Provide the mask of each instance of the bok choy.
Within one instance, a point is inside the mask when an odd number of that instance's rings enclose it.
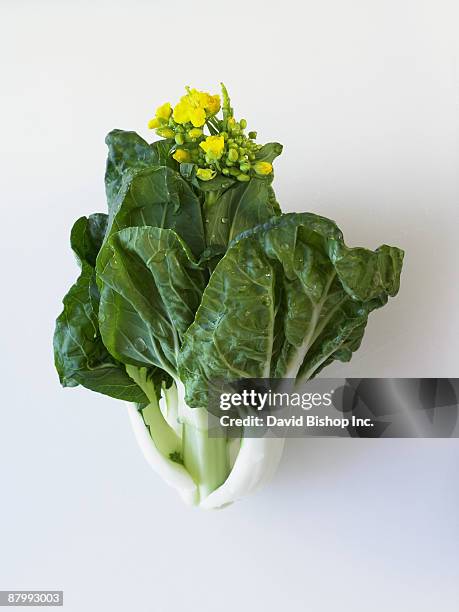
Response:
[[[63,387],[80,385],[128,403],[129,417],[138,442],[151,467],[189,503],[205,508],[220,508],[256,489],[274,473],[282,453],[282,439],[212,436],[208,432],[208,394],[215,380],[253,378],[311,379],[334,360],[348,361],[361,344],[369,314],[398,293],[403,251],[385,244],[375,251],[347,247],[335,222],[311,213],[282,213],[272,188],[274,159],[283,151],[280,143],[257,144],[255,131],[246,132],[247,121],[235,119],[226,88],[222,85],[222,97],[190,89],[173,108],[168,102],[159,107],[149,125],[161,139],[149,144],[135,133],[114,130],[107,136],[108,156],[105,178],[108,212],[79,218],[71,231],[71,245],[82,271],[63,301],[64,308],[57,320],[54,341],[55,364]]]

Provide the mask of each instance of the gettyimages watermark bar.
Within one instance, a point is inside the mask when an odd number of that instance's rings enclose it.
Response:
[[[233,381],[212,380],[209,385],[209,437],[240,437],[243,428],[245,437],[346,437],[373,438],[442,438],[459,437],[458,409],[459,379],[437,378],[343,378],[337,379],[318,379],[297,383],[292,379],[244,379]]]

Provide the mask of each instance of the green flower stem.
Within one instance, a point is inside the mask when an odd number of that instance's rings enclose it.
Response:
[[[233,116],[233,109],[231,108],[229,95],[227,90],[223,83],[221,83],[222,95],[223,96],[222,109],[224,124],[226,130],[226,125],[227,119],[231,116]]]
[[[207,123],[212,125],[212,126],[216,131],[217,133],[221,132],[221,122],[215,117],[209,117],[209,120],[208,118]]]
[[[207,119],[206,124],[208,128],[211,135],[217,135],[219,132],[219,128],[214,125],[211,121],[211,119]]]

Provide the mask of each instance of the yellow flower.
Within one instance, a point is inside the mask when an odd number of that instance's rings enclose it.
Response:
[[[201,92],[193,88],[189,93],[189,97],[191,102],[194,106],[198,106],[203,108],[208,111],[210,115],[214,115],[219,111],[220,107],[220,98],[218,94],[213,96],[206,92]]]
[[[194,107],[205,107],[207,101],[208,95],[207,93],[199,91],[195,89],[191,89],[187,88],[188,92],[187,98],[188,98],[190,104]]]
[[[169,118],[172,112],[171,106],[169,102],[167,102],[156,109],[156,113],[154,118],[149,121],[148,126],[150,129],[154,129],[165,123]]]
[[[196,128],[203,126],[206,120],[206,114],[204,109],[202,108],[191,108],[189,114],[190,120],[193,126]]]
[[[212,96],[209,93],[187,88],[188,94],[183,96],[174,108],[173,114],[173,118],[176,123],[183,124],[191,122],[193,126],[197,128],[203,126],[206,120],[207,115],[213,115],[217,113],[220,108],[220,99],[218,95]]]
[[[181,163],[186,163],[190,161],[190,155],[188,151],[181,149],[177,149],[175,153],[171,156],[178,162]]]
[[[183,124],[187,123],[190,119],[189,118],[190,106],[187,101],[185,96],[174,108],[173,113],[173,118],[175,122],[179,124]]]
[[[208,111],[211,115],[213,115],[217,114],[220,109],[221,105],[220,100],[220,96],[218,95],[209,95],[206,107]]]
[[[268,162],[260,161],[261,162],[256,162],[253,167],[256,173],[260,175],[267,175],[271,173],[273,169],[272,164]]]
[[[166,102],[166,103],[160,106],[156,109],[156,118],[161,119],[168,120],[172,112],[171,106],[169,102]]]
[[[223,153],[224,147],[224,137],[219,135],[213,136],[208,136],[205,141],[201,142],[200,146],[205,152],[209,158],[216,160],[220,159]]]
[[[216,171],[211,169],[207,169],[199,168],[198,169],[196,174],[199,179],[204,181],[208,181],[212,179],[216,176]]]
[[[198,138],[201,136],[202,136],[203,132],[201,129],[197,128],[193,128],[188,131],[188,133],[189,137],[193,139]]]
[[[159,120],[155,117],[148,122],[148,127],[149,129],[153,129],[157,128],[160,124]]]

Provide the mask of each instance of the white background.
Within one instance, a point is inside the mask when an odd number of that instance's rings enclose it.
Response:
[[[159,103],[177,100],[186,84],[216,92],[222,79],[231,91],[234,106],[263,141],[278,140],[286,146],[276,165],[276,191],[284,210],[310,210],[337,220],[349,244],[375,247],[384,242],[405,248],[406,258],[400,296],[372,315],[364,343],[351,363],[331,366],[326,374],[357,376],[458,376],[459,286],[457,269],[459,129],[458,4],[440,0],[205,2],[26,2],[0,1],[1,106],[1,296],[0,589],[65,589],[65,609],[74,612],[118,611],[153,612],[264,610],[452,612],[459,606],[459,440],[293,440],[289,445],[277,476],[267,489],[228,509],[210,513],[189,509],[150,471],[137,448],[122,404],[82,389],[60,390],[52,362],[51,336],[61,299],[78,272],[68,245],[69,227],[78,216],[104,210],[105,134],[112,128],[134,129],[147,136],[146,123]]]

